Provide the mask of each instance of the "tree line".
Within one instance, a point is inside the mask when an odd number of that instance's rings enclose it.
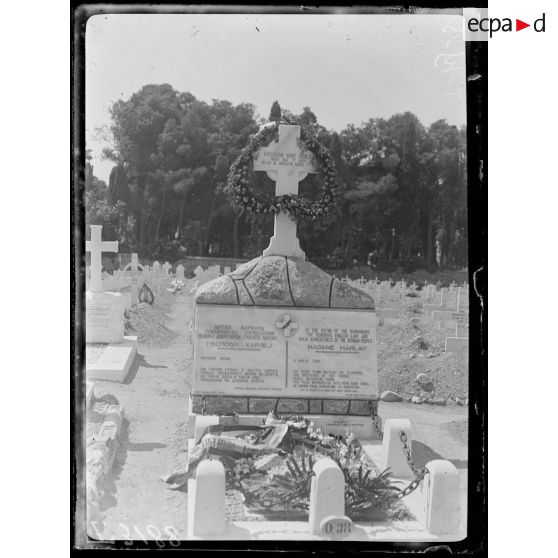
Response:
[[[85,175],[85,202],[86,224],[103,224],[103,238],[121,242],[121,252],[138,252],[141,257],[174,261],[186,256],[255,257],[266,247],[273,232],[273,217],[236,212],[230,205],[225,188],[229,167],[266,119],[257,118],[254,105],[246,103],[234,104],[225,100],[202,101],[164,84],[145,86],[127,100],[118,100],[110,109],[112,147],[104,149],[103,156],[114,162],[108,185],[95,177],[88,154]],[[283,120],[311,127],[321,142],[328,147],[336,163],[341,203],[325,220],[299,222],[298,235],[309,260],[327,268],[345,268],[355,262],[368,263],[382,269],[457,268],[467,266],[466,131],[440,119],[426,128],[411,111],[388,118],[372,118],[358,126],[351,124],[339,133],[327,130],[308,106],[299,114],[294,114],[274,102],[268,120]],[[322,190],[317,175],[310,175],[299,184],[299,192],[310,199],[317,198]],[[251,171],[252,187],[269,196],[274,196],[274,183],[264,174]]]

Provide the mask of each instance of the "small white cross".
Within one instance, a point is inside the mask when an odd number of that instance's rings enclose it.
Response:
[[[297,146],[297,141],[300,137],[300,126],[280,124],[279,129],[279,139],[268,146],[259,150],[254,156],[254,171],[266,171],[269,177],[276,182],[276,195],[298,194],[298,183],[305,178],[307,174],[317,172],[314,162],[314,157],[311,152],[302,150]],[[285,212],[282,211],[275,215],[274,235],[271,239],[269,247],[263,252],[263,256],[278,255],[294,257],[305,259],[305,255],[300,246],[296,233],[297,225]]]
[[[131,271],[135,273],[136,272],[138,271],[138,262],[139,264],[138,258],[138,254],[136,253],[132,253],[131,258]]]
[[[285,314],[282,318],[276,321],[275,327],[278,329],[282,329],[285,337],[291,337],[298,329],[298,322],[293,318],[292,320],[289,314]]]
[[[106,241],[102,241],[102,225],[91,225],[91,241],[86,241],[86,251],[91,252],[91,273],[90,292],[104,292],[102,281],[102,252],[118,252],[118,242],[114,241],[110,242]]]

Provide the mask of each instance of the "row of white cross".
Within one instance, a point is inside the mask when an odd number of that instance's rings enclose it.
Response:
[[[118,241],[102,241],[102,225],[91,225],[91,240],[86,242],[86,251],[91,253],[90,276],[90,280],[89,291],[100,293],[104,292],[103,284],[102,263],[102,253],[107,252],[118,253]],[[122,272],[116,272],[114,278],[117,280],[121,278],[122,274],[132,273],[132,281],[137,278],[140,271],[144,274],[148,273],[154,276],[160,275],[164,277],[169,275],[172,267],[170,263],[166,261],[162,266],[156,260],[151,267],[140,264],[137,253],[132,253],[131,258],[131,262],[124,268]],[[201,283],[217,277],[221,274],[219,265],[215,265],[205,270],[199,265],[195,271],[196,279]],[[175,278],[179,280],[185,280],[185,270],[184,265],[180,264],[176,266]],[[231,271],[231,267],[225,267],[225,275]]]

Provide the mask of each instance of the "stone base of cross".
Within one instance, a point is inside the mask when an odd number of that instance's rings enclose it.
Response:
[[[298,183],[305,178],[307,173],[317,173],[312,152],[299,148],[297,141],[300,137],[300,126],[280,124],[279,129],[279,139],[268,146],[259,150],[254,159],[254,171],[266,171],[268,176],[276,182],[276,195],[298,194]],[[263,251],[263,256],[278,255],[305,259],[305,254],[300,247],[299,240],[296,233],[298,225],[282,210],[281,212],[275,215],[274,234],[270,241],[269,247]]]

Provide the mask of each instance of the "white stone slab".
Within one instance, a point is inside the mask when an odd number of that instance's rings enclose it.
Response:
[[[376,353],[376,314],[372,311],[268,307],[264,308],[197,305],[195,319],[193,392],[209,395],[237,395],[299,397],[307,396],[333,398],[373,399],[378,397]]]
[[[137,336],[125,336],[123,342],[118,344],[105,344],[95,346],[89,345],[86,348],[86,375],[88,380],[106,380],[120,382],[124,381],[129,371],[135,356],[137,349]]]
[[[96,292],[86,291],[86,343],[117,343],[121,342],[124,336],[124,301],[121,293],[101,292]]]

